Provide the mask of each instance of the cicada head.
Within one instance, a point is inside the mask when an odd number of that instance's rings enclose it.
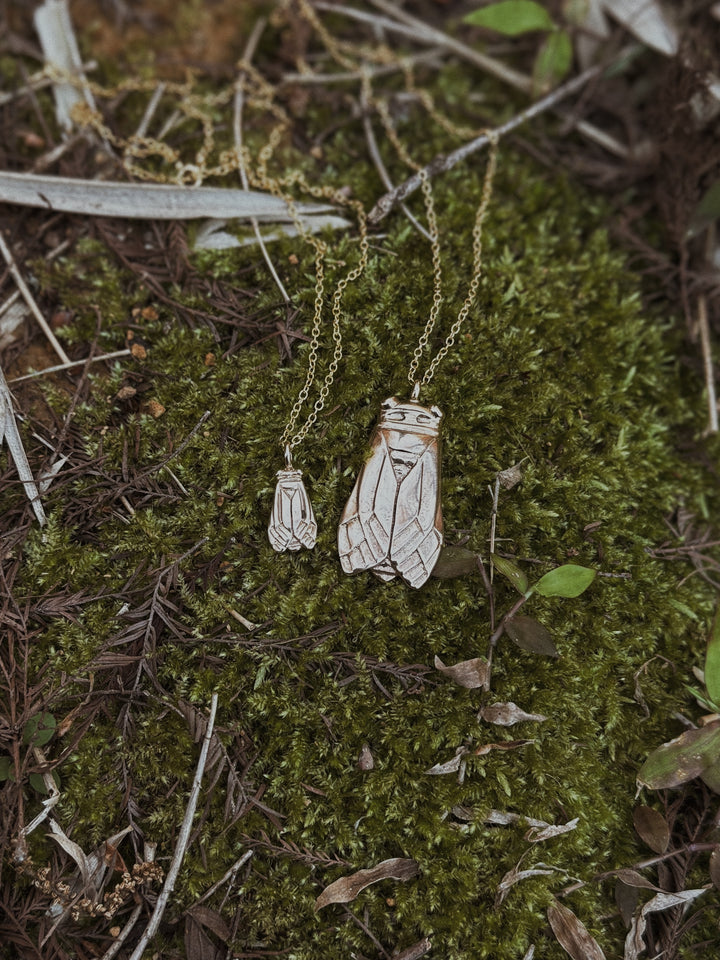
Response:
[[[435,406],[425,407],[415,401],[399,401],[396,397],[392,397],[383,402],[381,409],[380,429],[396,431],[430,437],[438,437],[442,412]]]

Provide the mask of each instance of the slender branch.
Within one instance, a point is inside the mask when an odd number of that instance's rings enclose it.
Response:
[[[248,176],[242,158],[241,148],[242,144],[242,116],[244,104],[244,92],[243,81],[245,77],[245,71],[240,71],[236,86],[234,100],[233,131],[238,163],[238,168],[243,190],[250,191],[250,186]],[[250,222],[264,259],[285,303],[290,303],[290,298],[278,274],[269,254],[259,227],[257,218],[251,217]],[[253,56],[266,22],[263,17],[256,21],[244,51],[242,61],[249,64]]]
[[[380,153],[375,136],[369,111],[370,107],[364,88],[361,94],[362,118],[369,151],[383,184],[388,191],[394,190],[394,186]],[[411,223],[428,241],[432,243],[432,238],[426,229],[417,219],[406,205],[401,203],[401,209]]]
[[[149,922],[128,960],[140,960],[147,946],[157,931],[177,879],[191,834],[193,820],[199,797],[201,785],[213,731],[218,702],[218,696],[216,692],[212,697],[208,722],[188,803],[171,863],[166,878]]]
[[[28,306],[36,318],[40,326],[56,353],[63,363],[71,362],[39,308],[31,292],[27,286],[10,249],[0,231],[0,250],[7,264],[9,270]]]
[[[705,293],[701,293],[698,298],[698,319],[709,412],[709,421],[708,434],[718,433],[718,406],[715,385],[715,381],[708,315],[707,297]],[[709,262],[714,248],[715,231],[712,226],[708,230],[706,249],[706,256]]]
[[[9,380],[8,383],[16,383],[42,376],[46,374],[53,373],[84,365],[89,362],[92,363],[109,360],[131,355],[131,351],[127,349],[122,350],[74,361],[69,361],[65,363],[46,368]]]
[[[254,854],[254,850],[248,850],[226,871],[222,878],[210,887],[192,906],[197,906],[208,899],[229,880],[232,882],[237,872]]]
[[[438,155],[421,171],[415,173],[392,191],[388,192],[378,200],[368,216],[368,223],[376,224],[384,218],[396,204],[403,200],[418,189],[422,182],[423,176],[429,179],[440,173],[449,171],[458,163],[486,146],[493,137],[498,139],[533,118],[546,111],[567,97],[578,91],[600,72],[600,66],[594,66],[556,89],[502,125],[470,141],[447,155]]]
[[[284,75],[282,79],[283,84],[302,85],[323,85],[341,82],[356,82],[362,80],[363,74],[361,70],[355,71],[342,71],[331,73],[289,73]],[[366,69],[371,79],[396,73],[402,69],[402,65],[398,63],[390,63]],[[438,47],[407,58],[414,65],[425,63],[432,64],[437,62],[438,56],[443,52]],[[318,9],[323,5],[317,4]]]

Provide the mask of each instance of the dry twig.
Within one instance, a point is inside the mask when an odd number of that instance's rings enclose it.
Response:
[[[194,815],[199,797],[201,784],[213,732],[218,702],[218,694],[213,694],[211,702],[210,713],[190,796],[171,863],[167,875],[150,920],[131,955],[129,960],[140,960],[147,946],[158,929],[181,867],[190,837]]]

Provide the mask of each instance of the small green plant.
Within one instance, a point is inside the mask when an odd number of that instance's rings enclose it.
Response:
[[[44,711],[31,717],[23,727],[22,736],[22,743],[32,748],[41,748],[51,740],[55,733],[57,725],[56,719],[51,713]],[[13,759],[9,756],[0,756],[0,783],[9,780],[16,782],[16,774]],[[39,773],[31,773],[28,778],[28,782],[31,788],[41,794],[46,795],[48,791],[43,775]],[[60,783],[59,775],[53,771],[52,776],[55,783],[59,789]]]
[[[544,92],[568,73],[572,63],[572,45],[569,33],[556,24],[544,7],[534,0],[502,0],[473,11],[464,18],[464,22],[498,32],[508,36],[516,36],[532,32],[541,32],[547,34],[536,54],[533,67],[533,79],[536,94]]]

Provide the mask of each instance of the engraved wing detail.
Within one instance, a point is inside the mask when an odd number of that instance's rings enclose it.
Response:
[[[443,528],[440,495],[438,449],[437,442],[431,442],[425,452],[399,486],[390,555],[391,562],[403,579],[415,588],[420,587],[429,577],[437,561],[443,542]]]
[[[303,547],[311,549],[315,546],[317,534],[317,526],[312,508],[302,478],[302,472],[291,468],[278,471],[274,501],[268,531],[270,543],[276,552],[296,551]]]
[[[399,575],[411,586],[420,587],[428,578],[437,560],[442,544],[442,517],[440,493],[440,459],[438,424],[441,415],[437,408],[428,409],[416,404],[401,404],[392,398],[383,405],[383,416],[371,439],[371,455],[362,468],[342,516],[338,532],[338,547],[343,570],[348,573],[369,569],[384,581]]]
[[[372,440],[372,452],[369,459],[363,466],[342,515],[338,533],[339,550],[342,568],[347,573],[374,568],[388,558],[397,484],[386,442],[380,431],[376,431]]]

